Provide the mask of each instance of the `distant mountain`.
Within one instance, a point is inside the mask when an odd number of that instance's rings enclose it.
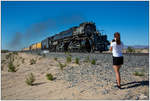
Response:
[[[137,45],[129,46],[125,45],[124,47],[125,49],[129,47],[131,47],[137,49],[148,49],[150,47],[146,45]]]

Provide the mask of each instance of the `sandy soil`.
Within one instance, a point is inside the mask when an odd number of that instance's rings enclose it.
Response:
[[[1,87],[2,91],[2,100],[35,100],[33,99],[40,100],[49,100],[56,99],[54,100],[60,99],[58,100],[65,99],[79,100],[86,99],[98,99],[100,100],[105,99],[109,100],[112,99],[116,100],[117,99],[122,99],[126,97],[124,96],[129,96],[130,98],[130,93],[134,93],[135,96],[137,92],[138,98],[132,96],[133,99],[148,99],[148,97],[144,95],[141,94],[143,93],[148,92],[148,87],[150,86],[139,86],[134,88],[119,90],[121,89],[111,88],[113,84],[110,84],[110,86],[104,87],[94,86],[94,76],[92,76],[93,80],[92,82],[88,82],[87,80],[80,82],[77,86],[69,87],[71,86],[70,82],[67,81],[58,77],[59,75],[62,76],[63,72],[64,71],[61,71],[58,63],[57,61],[59,61],[63,63],[66,61],[62,58],[58,58],[58,60],[56,61],[55,62],[54,57],[48,58],[46,58],[42,56],[35,55],[23,53],[19,53],[18,55],[14,55],[14,65],[18,68],[17,72],[8,72],[8,61],[10,60],[5,58],[7,54],[2,54],[2,73],[1,71],[2,79]],[[26,76],[31,73],[33,73],[36,79],[33,86],[30,86],[25,83]],[[47,74],[45,73],[52,73],[55,78],[56,76],[56,79],[52,81],[47,80],[45,75]],[[37,63],[30,65],[30,64],[30,59],[35,59]],[[74,67],[78,66],[78,65],[74,63],[71,63],[66,65]],[[134,77],[139,81],[143,80],[143,77]],[[104,82],[99,82],[99,84],[103,83]],[[126,81],[121,81],[124,82]]]

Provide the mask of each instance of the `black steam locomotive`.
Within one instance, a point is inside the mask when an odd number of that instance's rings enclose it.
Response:
[[[51,52],[67,52],[65,51],[74,52],[91,52],[98,51],[102,52],[103,51],[107,51],[108,49],[108,45],[110,44],[108,40],[107,39],[107,35],[100,35],[102,34],[98,31],[96,29],[95,23],[91,22],[85,22],[83,23],[82,23],[78,26],[73,27],[65,31],[59,33],[53,36],[47,38],[41,42],[41,49],[44,50],[49,50]]]

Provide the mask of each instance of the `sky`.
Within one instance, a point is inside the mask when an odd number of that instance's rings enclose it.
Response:
[[[68,29],[74,26],[78,26],[80,23],[90,21],[95,22],[97,30],[101,30],[102,34],[106,34],[109,41],[113,40],[113,34],[116,32],[120,32],[122,42],[126,45],[149,45],[149,2],[147,1],[1,1],[1,41],[2,49],[19,50],[32,44],[43,41],[47,37],[54,35],[60,32]]]

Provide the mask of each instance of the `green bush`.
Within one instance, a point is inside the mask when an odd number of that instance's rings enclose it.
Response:
[[[31,73],[27,76],[29,77],[26,77],[26,81],[25,79],[26,84],[33,86],[33,82],[35,81],[35,75],[34,77],[33,73]]]
[[[133,74],[133,75],[138,76],[144,76],[144,72],[135,71]]]
[[[134,53],[135,51],[135,49],[131,47],[128,47],[127,50],[128,53]]]
[[[14,51],[16,52],[13,52],[13,54],[18,55],[18,52]]]
[[[95,65],[96,64],[96,60],[94,59],[92,59],[91,62],[91,64]]]
[[[67,63],[70,63],[72,61],[71,56],[67,56]]]
[[[55,57],[54,60],[57,61],[57,57]]]
[[[32,59],[30,59],[30,65],[35,64],[36,64],[36,60]]]
[[[64,70],[62,69],[67,66],[66,65],[65,63],[64,65],[59,62],[58,62],[61,70]]]
[[[12,61],[10,61],[8,65],[8,72],[16,72],[17,70],[15,66],[14,66]]]
[[[54,81],[54,78],[52,74],[51,73],[47,73],[49,74],[46,74],[47,79],[52,81],[53,79]]]
[[[79,64],[79,58],[76,58],[75,61],[76,64]]]
[[[6,53],[10,51],[7,50],[1,50],[1,53]]]
[[[39,52],[37,55],[41,55]]]

